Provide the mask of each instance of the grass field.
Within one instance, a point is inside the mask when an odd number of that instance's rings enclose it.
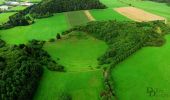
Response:
[[[9,10],[19,10],[17,11],[25,9],[27,7],[23,6],[15,6],[17,7],[13,7]]]
[[[71,11],[73,12],[69,12],[65,13],[66,16],[69,24],[71,28],[72,27],[79,25],[83,25],[87,23],[88,22],[89,22],[88,18],[87,17],[83,11]]]
[[[9,12],[7,13],[0,13],[0,25],[8,21],[9,20],[9,16],[10,16],[16,13],[17,12]]]
[[[161,93],[170,95],[169,94],[170,92],[170,85],[169,87],[170,81],[170,65],[169,61],[170,53],[169,54],[170,48],[170,35],[166,36],[167,42],[164,46],[160,47],[147,47],[140,50],[118,65],[116,67],[113,71],[113,75],[115,82],[115,84],[116,92],[119,98],[119,100],[133,100],[136,98],[138,98],[138,100],[170,100],[170,96],[164,96],[166,97],[161,96],[151,97],[147,95],[149,95],[147,92],[147,87],[157,88],[160,90],[162,90],[162,92],[157,92],[157,95]]]
[[[104,4],[109,8],[114,8],[126,6],[128,5],[124,4],[123,4],[117,0],[100,0],[100,2]]]
[[[83,33],[73,33],[77,35],[78,36],[71,36],[70,38],[66,38],[62,40],[58,40],[55,42],[51,44],[47,43],[45,44],[44,49],[51,55],[53,59],[57,61],[61,64],[65,66],[67,71],[66,73],[50,72],[52,71],[45,70],[44,74],[40,83],[40,85],[37,92],[36,93],[34,100],[56,100],[57,94],[62,91],[66,91],[70,93],[72,95],[73,99],[74,100],[97,100],[99,99],[99,95],[103,87],[102,83],[103,79],[102,75],[102,71],[98,69],[96,69],[97,65],[97,58],[103,54],[106,50],[107,49],[107,45],[103,42],[99,40],[97,40]],[[58,61],[57,58],[61,59]]]
[[[41,19],[35,20],[37,21],[33,24],[28,26],[21,26],[6,30],[1,30],[0,32],[1,38],[7,42],[7,43],[12,44],[17,44],[24,43],[28,42],[28,41],[33,39],[42,40],[49,40],[51,38],[55,38],[56,34],[61,32],[67,29],[68,29],[68,23],[67,23],[65,15],[62,13],[60,13],[48,18]]]
[[[0,0],[0,4],[3,4],[4,2],[4,0]]]
[[[95,19],[99,21],[106,20],[111,20],[124,21],[129,21],[131,20],[121,15],[112,9],[101,9],[99,10],[90,10],[90,12]]]
[[[57,100],[57,94],[61,93],[61,91],[66,91],[70,94],[72,95],[73,100],[97,100],[99,99],[99,95],[102,88],[103,88],[103,83],[102,85],[103,80],[102,73],[100,70],[96,71],[83,72],[69,73],[71,72],[64,73],[60,73],[52,72],[48,70],[44,70],[44,73],[39,85],[38,90],[35,95],[34,98],[34,100]]]
[[[71,71],[90,71],[96,69],[96,68],[98,64],[97,58],[101,56],[106,51],[107,45],[103,42],[87,35],[84,33],[72,33],[72,36],[67,39],[68,38],[60,40],[59,40],[53,43],[48,43],[44,46],[45,48],[53,58],[54,60],[55,58],[56,62],[58,57],[60,59],[59,62],[60,63],[66,67],[66,70]]]

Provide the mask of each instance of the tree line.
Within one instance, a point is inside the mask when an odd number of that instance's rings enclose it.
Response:
[[[49,70],[56,71],[64,71],[64,67],[60,65],[53,60],[52,60],[50,56],[47,52],[42,49],[44,42],[42,41],[38,41],[34,40],[30,41],[27,45],[23,44],[17,45],[8,45],[2,40],[0,40],[0,87],[0,100],[31,100],[36,90],[39,83],[41,77],[43,73],[43,68],[46,66]]]

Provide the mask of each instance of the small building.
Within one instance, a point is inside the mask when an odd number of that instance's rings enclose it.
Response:
[[[4,5],[2,6],[0,6],[0,11],[5,11],[9,9],[9,7]]]

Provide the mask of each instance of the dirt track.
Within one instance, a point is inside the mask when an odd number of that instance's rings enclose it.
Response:
[[[119,13],[129,18],[130,19],[131,19],[138,22],[146,22],[150,21],[161,20],[165,21],[166,24],[166,18],[162,17],[159,16],[145,11],[134,7],[122,7],[121,8],[117,8],[113,9],[115,10]]]
[[[89,20],[90,21],[95,21],[95,18],[90,14],[91,13],[87,10],[84,11],[85,14]]]

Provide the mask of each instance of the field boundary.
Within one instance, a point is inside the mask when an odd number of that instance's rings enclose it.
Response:
[[[87,17],[89,20],[90,21],[95,21],[95,19],[91,14],[89,11],[90,10],[85,10],[84,12]]]

